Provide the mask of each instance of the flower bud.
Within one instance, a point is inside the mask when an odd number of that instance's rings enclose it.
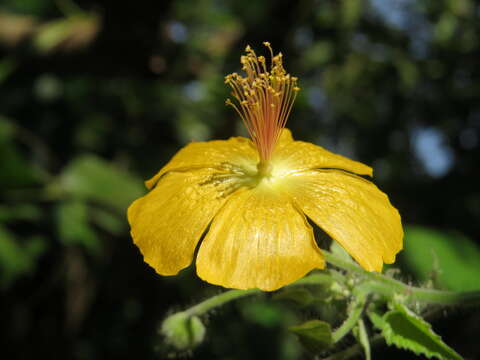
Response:
[[[190,316],[184,312],[178,312],[168,317],[163,321],[160,332],[165,338],[167,343],[182,351],[192,349],[202,343],[204,339],[206,330],[200,319],[196,316]]]

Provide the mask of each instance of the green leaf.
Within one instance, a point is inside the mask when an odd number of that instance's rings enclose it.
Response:
[[[1,84],[16,70],[17,66],[16,62],[11,58],[6,58],[0,61],[0,84]]]
[[[144,186],[140,180],[112,164],[93,155],[85,155],[76,159],[66,167],[59,179],[61,189],[76,198],[94,201],[106,205],[110,206],[123,212],[131,202],[144,194]]]
[[[365,7],[362,0],[345,0],[341,3],[342,5],[342,20],[344,27],[354,27],[358,22],[361,17],[363,8]]]
[[[311,352],[316,353],[323,351],[329,348],[333,343],[331,327],[329,323],[323,321],[317,320],[310,320],[300,325],[289,327],[289,330],[294,333],[298,336],[301,343]]]
[[[0,222],[4,223],[12,221],[34,221],[39,220],[42,216],[42,212],[40,207],[27,203],[17,203],[19,204],[4,205],[0,205]]]
[[[273,299],[278,300],[289,300],[294,302],[300,306],[306,306],[311,304],[315,299],[311,292],[305,288],[287,288],[273,295]]]
[[[374,313],[369,314],[371,320],[375,327],[380,330],[388,345],[394,345],[399,348],[412,351],[417,355],[422,354],[429,358],[433,357],[442,360],[461,360],[462,357],[442,341],[441,337],[434,333],[430,324],[404,306],[405,305],[397,305],[395,310],[389,311],[382,316]]]
[[[44,238],[38,236],[27,239],[21,244],[19,243],[17,238],[9,231],[0,225],[0,285],[5,288],[18,278],[33,271],[36,265],[36,261],[44,252],[46,248],[46,243]]]
[[[434,28],[434,34],[435,40],[441,44],[445,44],[452,40],[455,34],[455,29],[456,31],[458,25],[458,21],[456,17],[452,14],[446,11],[440,18],[437,22]]]
[[[324,41],[319,41],[308,47],[302,57],[302,65],[307,69],[312,69],[320,65],[328,63],[333,55],[334,49],[331,43]]]
[[[279,304],[275,304],[271,302],[257,302],[251,303],[245,303],[242,307],[242,314],[244,318],[252,322],[268,328],[276,327],[282,324],[284,320],[285,316],[285,312],[283,308]]]
[[[51,21],[38,28],[33,39],[34,46],[43,54],[47,54],[55,50],[74,50],[86,46],[93,40],[97,33],[100,25],[99,18],[93,15],[83,15],[76,15]]]
[[[90,208],[91,216],[91,220],[97,225],[104,230],[109,232],[113,234],[119,234],[123,232],[126,227],[126,223],[123,217],[121,218],[116,214],[115,214],[110,211],[100,208]]]
[[[469,239],[458,233],[446,233],[423,227],[417,226],[409,226],[405,228],[404,249],[401,253],[400,258],[414,274],[419,280],[424,281],[432,277],[433,273],[436,277],[435,279],[441,287],[453,290],[462,291],[476,290],[480,289],[480,283],[478,280],[480,277],[480,249]]]
[[[2,187],[17,188],[32,185],[38,183],[40,178],[38,169],[30,163],[25,158],[13,141],[15,134],[15,127],[12,123],[12,121],[4,117],[0,116],[0,184]]]
[[[57,209],[57,229],[60,241],[65,245],[80,245],[91,251],[93,253],[98,253],[100,246],[99,240],[95,232],[91,227],[88,220],[87,205],[83,202],[79,200],[61,202]]]

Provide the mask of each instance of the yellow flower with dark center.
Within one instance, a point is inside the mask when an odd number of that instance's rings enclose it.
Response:
[[[146,185],[152,191],[133,203],[127,211],[133,240],[143,254],[144,260],[161,275],[174,275],[191,264],[196,249],[202,237],[196,260],[197,275],[208,282],[230,288],[275,290],[300,278],[313,269],[325,268],[325,261],[317,245],[307,217],[334,239],[367,271],[381,271],[383,263],[392,263],[402,247],[403,232],[398,212],[390,203],[387,196],[372,183],[360,176],[372,176],[372,168],[306,142],[294,141],[289,130],[284,128],[298,90],[297,79],[287,74],[283,67],[281,54],[274,55],[269,43],[265,43],[271,54],[270,64],[249,47],[241,60],[246,75],[232,74],[227,76],[225,82],[232,87],[236,104],[230,100],[226,102],[237,110],[246,126],[251,138],[235,137],[225,140],[191,143],[179,151]]]

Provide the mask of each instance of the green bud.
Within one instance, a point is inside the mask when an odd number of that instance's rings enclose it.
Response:
[[[192,349],[202,343],[204,339],[206,330],[200,319],[196,316],[190,316],[184,312],[178,312],[168,317],[163,321],[160,332],[165,338],[167,343],[182,351]]]

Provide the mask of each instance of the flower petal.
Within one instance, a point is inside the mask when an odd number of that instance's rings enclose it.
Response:
[[[303,214],[297,210],[288,196],[274,191],[267,185],[261,184],[255,188],[242,190],[232,196],[214,219],[207,234],[200,247],[197,259],[197,272],[200,277],[208,282],[230,288],[246,289],[255,288],[270,291],[275,290],[300,278],[312,269],[324,267],[324,260],[314,240],[312,229]]]
[[[280,134],[280,136],[278,142],[278,146],[282,146],[291,142],[294,141],[293,138],[291,131],[287,128],[283,128]]]
[[[310,143],[299,141],[293,141],[289,142],[284,142],[275,149],[272,159],[273,166],[282,169],[290,173],[312,169],[339,169],[344,170],[361,175],[367,175],[372,176],[373,171],[371,167],[337,154],[331,152],[319,146]]]
[[[284,188],[292,197],[305,214],[342,246],[362,267],[369,271],[381,271],[383,263],[394,263],[396,254],[402,249],[403,232],[399,213],[390,203],[387,196],[372,183],[354,175],[333,170],[324,171],[310,171],[287,178],[283,184]]]
[[[242,137],[233,137],[227,140],[216,140],[205,142],[192,142],[180,150],[156,175],[146,182],[147,187],[151,188],[155,185],[162,175],[173,170],[178,171],[195,170],[193,169],[222,167],[228,164],[255,171],[258,160],[258,156],[255,148],[253,144],[249,139]]]
[[[173,172],[166,174],[152,191],[143,197],[136,200],[128,209],[128,218],[131,228],[131,233],[135,243],[144,256],[144,260],[161,275],[174,275],[191,263],[196,245],[213,217],[227,199],[220,186],[216,186],[210,182],[212,171],[207,169],[183,173]]]

